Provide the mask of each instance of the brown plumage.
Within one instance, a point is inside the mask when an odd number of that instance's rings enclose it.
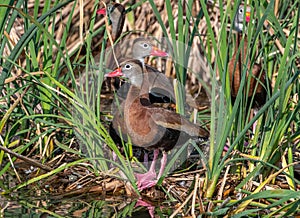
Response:
[[[235,51],[233,56],[229,63],[228,69],[230,78],[231,90],[231,94],[232,102],[234,102],[237,96],[241,81],[241,77],[243,73],[243,68],[245,62],[246,64],[247,50],[248,42],[247,37],[245,37],[243,46],[241,49],[239,48],[241,43],[242,38],[243,24],[244,20],[249,23],[250,19],[250,15],[251,9],[248,5],[246,8],[246,12],[244,12],[244,5],[240,5],[234,20],[234,26],[237,32],[236,43]],[[250,60],[247,66],[247,71],[245,87],[245,93],[247,90],[247,82],[250,75],[250,84],[247,97],[248,97],[247,106],[249,106],[252,97],[254,97],[254,102],[253,100],[252,108],[256,108],[261,106],[265,103],[267,94],[266,90],[267,84],[267,78],[260,64],[254,63],[251,69],[250,65]]]
[[[168,151],[174,147],[178,141],[184,142],[190,138],[208,138],[209,134],[206,130],[190,122],[180,115],[174,112],[161,108],[152,107],[150,103],[146,104],[144,103],[148,101],[148,92],[143,92],[142,88],[146,80],[143,77],[147,75],[141,62],[137,60],[129,60],[122,63],[120,68],[108,74],[107,77],[123,76],[129,79],[131,85],[123,106],[121,107],[123,110],[121,122],[117,118],[122,115],[114,116],[113,123],[113,128],[117,134],[121,129],[122,138],[127,139],[127,135],[130,137],[132,144],[150,150],[154,150],[154,159],[150,168],[149,172],[145,174],[137,175],[138,183],[139,190],[155,185],[158,178],[162,175],[167,159],[167,154],[164,152]],[[163,155],[162,162],[158,177],[156,177],[155,169],[155,165],[159,149],[163,151]]]

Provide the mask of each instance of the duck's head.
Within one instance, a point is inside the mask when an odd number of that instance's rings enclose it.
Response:
[[[102,8],[97,10],[97,14],[106,15],[108,16],[111,21],[118,20],[119,20],[121,16],[125,11],[125,10],[124,6],[118,3],[111,3],[107,4],[106,8]]]
[[[250,6],[239,5],[237,12],[234,19],[234,27],[236,31],[241,32],[243,31],[243,26],[245,20],[246,23],[250,22],[250,18],[251,8]]]
[[[145,56],[146,57],[152,56],[163,57],[167,57],[168,55],[168,53],[159,49],[152,44],[149,40],[142,38],[138,38],[134,40],[132,48],[132,58],[140,60],[143,64]]]
[[[128,79],[131,84],[137,86],[137,87],[141,87],[143,80],[143,67],[142,63],[138,60],[133,59],[131,60],[127,60],[121,63],[119,68],[118,68],[111,72],[105,75],[105,77],[123,77]]]

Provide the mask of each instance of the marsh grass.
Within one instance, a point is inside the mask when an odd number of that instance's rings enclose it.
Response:
[[[211,94],[211,103],[210,141],[210,154],[208,163],[206,191],[204,195],[209,198],[213,198],[217,183],[220,179],[221,173],[225,170],[225,166],[232,164],[232,169],[237,169],[234,165],[239,162],[244,162],[248,163],[250,171],[243,167],[238,167],[243,173],[248,172],[246,178],[241,178],[241,183],[235,188],[238,190],[255,181],[260,177],[262,184],[270,183],[270,173],[279,170],[276,166],[279,160],[285,160],[285,151],[289,151],[289,160],[292,161],[291,155],[293,147],[296,146],[298,127],[290,129],[298,118],[299,107],[289,100],[298,93],[294,92],[299,89],[299,71],[295,62],[299,53],[299,29],[299,10],[294,2],[290,8],[284,2],[281,8],[274,0],[267,4],[257,1],[251,1],[252,10],[251,17],[254,22],[247,27],[248,48],[249,53],[245,54],[247,62],[243,67],[241,86],[236,100],[231,107],[230,100],[230,87],[227,69],[227,64],[233,52],[230,48],[234,48],[233,29],[232,21],[228,32],[227,23],[232,20],[241,1],[237,1],[231,6],[229,1],[225,6],[222,2],[217,3],[220,9],[220,22],[216,36],[210,15],[207,9],[207,2],[200,1],[201,9],[197,15],[206,20],[207,30],[206,41],[212,43],[212,51],[206,44],[202,45],[205,50],[205,57],[212,63],[211,54],[215,53],[214,66],[210,65],[212,81]],[[250,111],[246,110],[247,100],[242,96],[247,96],[249,82],[246,78],[246,66],[260,60],[262,61],[263,68],[273,83],[273,93],[268,86],[266,87],[268,98],[266,104],[259,110],[249,122]],[[193,32],[185,32],[181,22],[189,21],[189,15],[190,1],[178,1],[178,10],[177,32],[173,26],[174,22],[173,16],[168,7],[172,1],[166,1],[166,5],[170,30],[171,40],[182,39],[180,35],[183,31],[185,39],[189,37],[194,38]],[[233,213],[237,213],[243,211],[251,201],[251,193],[247,200],[243,199],[237,202],[241,203]],[[291,177],[292,167],[291,165],[287,174],[291,190],[295,190],[295,185],[298,181]],[[279,12],[279,20],[273,11],[275,6],[289,12],[285,13]],[[222,157],[223,149],[229,138],[229,146],[227,153]],[[228,159],[233,149],[238,149],[241,153]],[[289,24],[291,28],[289,34],[285,36],[283,28]],[[264,188],[264,184],[254,189],[253,196]],[[250,129],[256,120],[258,124],[256,131],[252,133]],[[185,77],[186,75],[176,68],[177,76]],[[184,5],[187,12],[184,17],[180,11]],[[189,56],[185,53],[181,53],[181,60]],[[164,24],[160,21],[163,31],[167,35]],[[222,86],[216,81],[219,76]],[[193,23],[198,24],[198,16]],[[250,145],[244,146],[246,139]],[[155,8],[154,2],[150,1],[151,5]],[[251,155],[243,155],[249,151]],[[292,136],[294,140],[290,140],[290,135]],[[266,22],[269,22],[266,30]],[[218,101],[214,100],[218,95]],[[154,13],[159,17],[159,13]],[[253,136],[249,138],[249,133]],[[254,212],[249,209],[249,213]],[[244,211],[243,215],[248,214]]]
[[[180,201],[187,214],[225,215],[229,213],[238,217],[269,212],[266,216],[286,216],[298,213],[299,197],[297,193],[299,182],[295,177],[296,151],[299,145],[299,85],[299,1],[249,1],[254,13],[251,13],[252,22],[247,26],[248,50],[242,75],[241,86],[236,101],[231,103],[229,77],[227,72],[228,62],[232,56],[236,37],[234,33],[232,21],[241,0],[234,3],[217,1],[211,4],[206,1],[178,1],[178,11],[174,12],[174,3],[169,0],[162,2],[150,0],[137,2],[127,9],[127,13],[131,11],[129,25],[143,23],[134,12],[138,9],[141,14],[151,5],[156,21],[154,30],[168,39],[168,43],[172,49],[172,59],[177,79],[176,92],[177,112],[185,114],[185,85],[190,75],[189,63],[195,39],[199,42],[199,47],[208,64],[210,84],[204,85],[211,101],[211,106],[205,115],[203,111],[198,112],[200,122],[209,116],[210,142],[209,157],[205,156],[196,144],[192,143],[204,161],[205,175],[200,178],[198,173],[192,174],[195,179],[181,199],[175,192],[164,190],[170,199]],[[91,163],[88,168],[94,175],[113,178],[131,183],[134,191],[137,193],[132,165],[140,163],[131,159],[132,155],[132,147],[130,143],[124,144],[125,155],[121,153],[107,132],[107,120],[111,117],[101,110],[104,101],[100,94],[103,81],[106,38],[108,33],[104,32],[103,20],[98,20],[95,10],[99,6],[99,1],[87,5],[91,14],[90,19],[82,19],[79,8],[84,8],[81,1],[35,1],[28,7],[27,1],[20,0],[13,3],[4,0],[0,5],[0,23],[1,45],[0,49],[1,65],[0,86],[1,90],[0,109],[1,113],[0,128],[0,139],[1,147],[5,147],[23,156],[27,156],[36,162],[53,167],[48,172],[40,171],[28,180],[21,176],[20,170],[16,166],[16,157],[0,150],[1,178],[9,174],[15,175],[18,180],[13,188],[1,184],[1,189],[8,193],[43,181],[79,165]],[[270,79],[272,90],[266,87],[268,95],[266,104],[250,119],[250,111],[246,110],[247,101],[245,97],[249,87],[246,75],[246,67],[249,62],[251,67],[256,62],[261,62],[264,69]],[[168,175],[177,159],[188,148],[186,144],[174,152],[168,163],[164,176]],[[21,21],[22,33],[14,43],[13,31],[16,27],[16,20]],[[93,85],[89,85],[90,76],[83,77],[86,81],[77,83],[80,72],[96,76]],[[232,183],[231,177],[236,179],[234,189],[230,194],[230,199],[226,199],[226,185]],[[211,8],[216,8],[219,15],[217,22]],[[64,161],[67,154],[76,155],[74,159]],[[251,126],[258,120],[256,131],[252,133]],[[278,177],[286,183],[286,188],[281,188]],[[71,34],[74,28],[81,31],[75,37]],[[116,155],[117,161],[111,160],[112,150]],[[96,61],[94,56],[95,51],[101,52]],[[94,40],[100,35],[104,36],[104,40]],[[165,185],[161,179],[159,184],[163,190]],[[179,183],[173,182],[174,186],[180,189]],[[112,165],[121,172],[111,170]],[[199,10],[194,14],[195,4]],[[149,25],[148,29],[149,35],[152,30]],[[228,150],[224,152],[224,146],[228,146]],[[134,210],[132,205],[127,211]],[[276,189],[268,190],[271,186]],[[77,19],[76,26],[73,19]]]

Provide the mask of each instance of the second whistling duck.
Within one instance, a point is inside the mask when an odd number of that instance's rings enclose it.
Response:
[[[168,53],[160,50],[151,43],[150,40],[143,38],[138,38],[134,40],[132,48],[132,59],[138,59],[143,64],[148,73],[147,79],[149,84],[148,86],[148,90],[150,94],[149,98],[150,98],[151,103],[156,102],[163,102],[163,101],[175,103],[175,98],[174,89],[170,81],[166,76],[166,75],[162,73],[155,68],[151,66],[144,63],[144,59],[149,56],[164,57],[168,57]]]
[[[234,54],[232,58],[229,63],[228,69],[229,71],[231,90],[231,98],[233,103],[237,96],[240,87],[241,79],[243,71],[243,67],[246,62],[247,52],[247,48],[248,42],[245,36],[243,48],[239,49],[242,39],[242,33],[245,28],[244,27],[243,23],[247,22],[247,24],[250,20],[251,7],[242,5],[240,5],[234,19],[234,27],[237,32],[236,42],[236,46]],[[254,100],[251,108],[257,108],[261,106],[265,103],[267,94],[266,90],[267,84],[267,79],[265,73],[262,69],[260,64],[254,63],[252,67],[250,61],[247,65],[248,73],[247,71],[246,82],[250,76],[250,86],[247,92],[247,88],[244,90],[248,93],[247,107],[249,107],[252,98],[252,96]],[[246,87],[247,87],[247,82],[246,83]]]
[[[167,161],[167,151],[171,150],[179,140],[180,142],[188,140],[190,138],[208,138],[209,134],[206,130],[190,122],[180,115],[172,111],[161,108],[153,107],[148,101],[149,97],[148,92],[144,92],[142,88],[146,80],[144,78],[148,72],[144,72],[144,68],[141,62],[137,60],[129,60],[122,63],[118,69],[106,75],[106,77],[118,77],[122,76],[128,78],[129,82],[131,85],[124,104],[123,110],[124,122],[118,123],[118,116],[114,117],[113,123],[113,127],[117,133],[121,130],[122,137],[126,140],[128,135],[133,145],[150,150],[154,150],[154,156],[153,161],[148,172],[144,174],[136,174],[139,190],[141,190],[154,186],[162,175]],[[159,150],[163,150],[163,156],[161,162],[161,167],[158,176],[156,176],[155,167],[159,152]]]

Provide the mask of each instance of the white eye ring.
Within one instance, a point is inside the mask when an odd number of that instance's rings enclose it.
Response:
[[[240,14],[244,13],[243,12],[243,8],[240,8],[239,11]]]
[[[125,64],[124,68],[127,70],[130,70],[132,67],[133,66],[129,64]]]
[[[145,43],[144,42],[142,46],[144,47],[142,48],[148,48],[149,46],[149,44]]]

